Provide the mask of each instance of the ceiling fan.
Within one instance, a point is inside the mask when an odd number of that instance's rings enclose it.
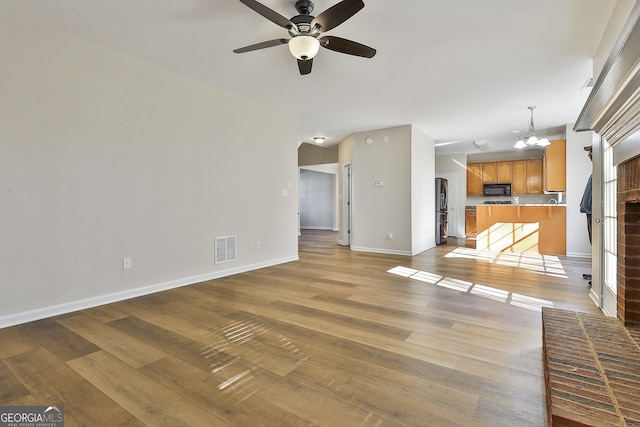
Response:
[[[335,36],[322,36],[321,33],[331,30],[346,21],[364,7],[363,0],[344,0],[336,4],[315,17],[310,15],[314,7],[313,3],[309,0],[297,0],[294,6],[300,15],[288,19],[264,5],[254,0],[241,0],[239,1],[272,22],[288,30],[291,39],[281,38],[254,44],[233,50],[234,53],[242,53],[287,44],[291,52],[297,59],[300,74],[305,75],[311,73],[313,59],[321,47],[338,52],[362,57],[371,58],[376,54],[376,50],[372,48],[356,42]]]

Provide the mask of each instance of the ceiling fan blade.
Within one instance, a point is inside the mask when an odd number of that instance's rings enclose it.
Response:
[[[333,36],[325,36],[320,39],[321,44],[324,48],[338,52],[362,57],[371,58],[378,52],[374,49],[365,45],[349,40]]]
[[[298,67],[301,75],[311,74],[313,59],[303,60],[298,59]]]
[[[289,29],[294,27],[295,25],[288,19],[264,5],[254,0],[240,0],[240,2],[244,4],[262,16],[276,24],[284,28]]]
[[[313,28],[317,23],[322,27],[322,31],[328,31],[336,27],[351,17],[364,7],[364,4],[362,0],[344,0],[326,10],[313,19],[311,26]]]
[[[283,44],[287,44],[289,39],[275,39],[273,40],[267,41],[255,44],[250,45],[240,48],[232,50],[235,53],[243,53],[257,50],[277,46]]]

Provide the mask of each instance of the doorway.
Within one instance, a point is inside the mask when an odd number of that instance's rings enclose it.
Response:
[[[460,223],[459,212],[464,212],[464,210],[459,209],[458,173],[438,173],[435,178],[443,178],[447,179],[448,183],[448,229],[447,233],[448,237],[457,238],[460,227]]]
[[[343,218],[342,237],[339,243],[346,246],[350,246],[351,236],[351,163],[344,164],[343,173],[343,185],[342,200]]]

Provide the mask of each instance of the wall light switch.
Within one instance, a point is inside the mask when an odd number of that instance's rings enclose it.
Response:
[[[288,190],[282,190],[281,195],[282,193],[282,197],[288,197],[289,193]]]
[[[383,181],[375,181],[375,186],[378,187],[383,187],[384,184]]]

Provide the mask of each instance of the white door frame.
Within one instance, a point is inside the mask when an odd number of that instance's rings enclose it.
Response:
[[[343,187],[342,196],[343,218],[342,231],[340,245],[350,246],[351,240],[351,228],[352,208],[351,193],[352,189],[351,176],[352,176],[351,169],[351,163],[346,163],[343,168]]]

